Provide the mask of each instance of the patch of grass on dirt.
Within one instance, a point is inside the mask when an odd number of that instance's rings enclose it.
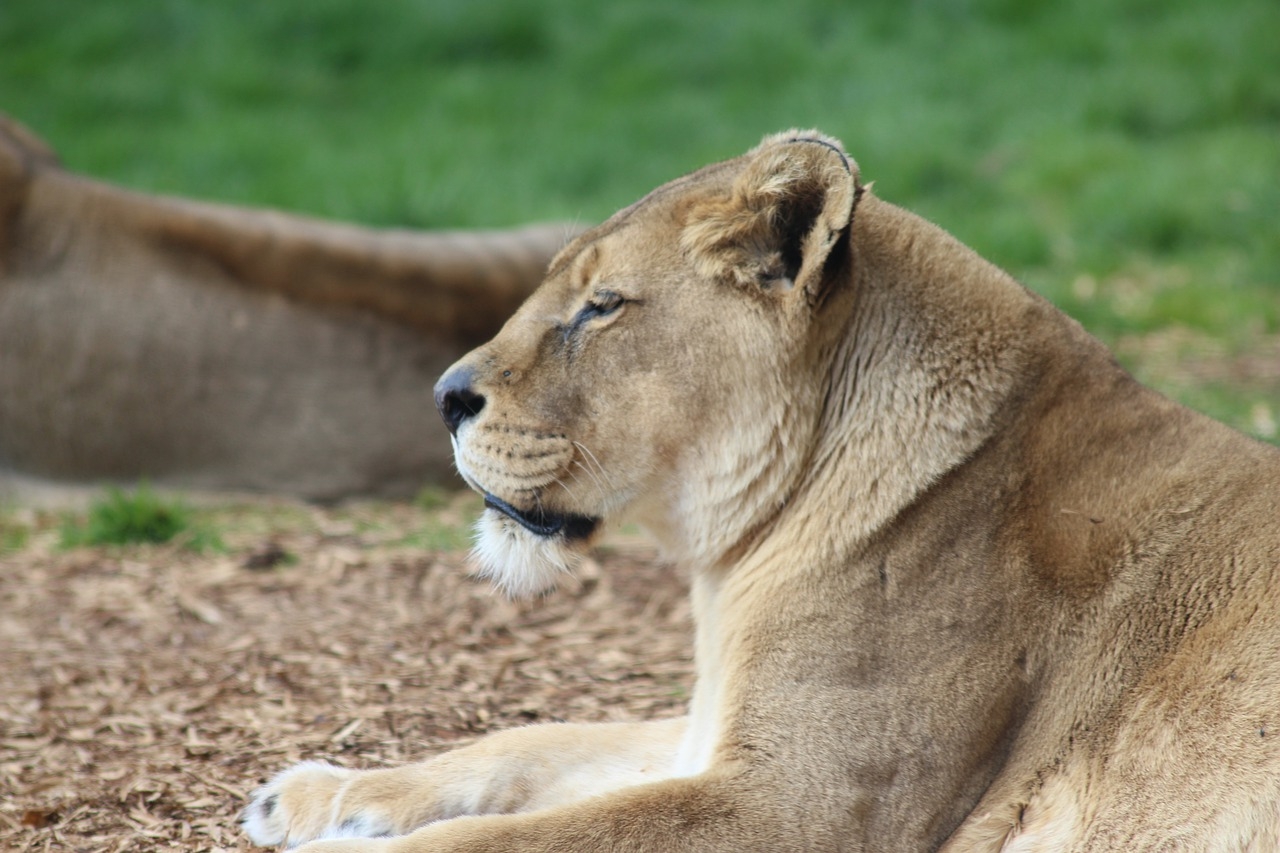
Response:
[[[18,552],[25,547],[30,535],[30,531],[26,526],[15,520],[4,515],[0,515],[0,555]]]
[[[438,486],[426,486],[415,496],[414,504],[422,509],[430,511],[439,509],[448,505],[453,497],[452,493]]]
[[[397,544],[403,547],[442,552],[453,552],[466,550],[472,541],[469,525],[456,525],[432,521],[400,540]]]
[[[217,532],[209,526],[198,521],[193,511],[179,500],[158,495],[147,484],[142,484],[129,493],[117,487],[110,487],[103,496],[92,503],[85,518],[69,516],[63,525],[61,543],[66,548],[101,545],[123,545],[143,543],[162,544],[177,541],[187,549],[198,552],[222,550],[223,546]]]
[[[410,532],[394,543],[399,547],[441,552],[454,552],[465,551],[470,547],[472,539],[472,523],[482,510],[479,497],[470,492],[451,492],[437,488],[428,487],[418,494],[414,502],[415,506],[424,511],[421,522]]]

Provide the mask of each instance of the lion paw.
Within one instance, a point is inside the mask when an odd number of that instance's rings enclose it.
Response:
[[[309,761],[293,766],[256,791],[241,816],[240,822],[251,840],[258,845],[285,845],[291,848],[312,840],[352,838],[370,838],[385,835],[390,829],[386,821],[368,813],[343,814],[342,797],[345,788],[359,773],[319,761]]]

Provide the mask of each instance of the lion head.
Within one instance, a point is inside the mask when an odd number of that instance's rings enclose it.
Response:
[[[823,321],[828,303],[853,298],[838,283],[847,279],[848,235],[860,189],[857,168],[837,141],[808,131],[773,135],[742,157],[706,168],[661,187],[570,243],[551,263],[545,281],[495,337],[451,366],[435,387],[436,403],[452,435],[457,471],[486,500],[475,549],[482,572],[512,594],[532,594],[550,587],[580,556],[603,525],[634,521],[651,531],[672,557],[714,565],[748,544],[787,501],[809,459],[826,389],[812,364],[828,356],[841,330]]]

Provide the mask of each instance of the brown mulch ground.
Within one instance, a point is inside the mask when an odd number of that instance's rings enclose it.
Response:
[[[28,513],[29,538],[18,552],[0,556],[0,851],[249,850],[235,822],[247,794],[265,777],[299,759],[323,757],[348,766],[369,767],[405,763],[469,741],[485,732],[534,722],[659,718],[682,712],[690,684],[690,623],[684,583],[641,543],[618,538],[558,593],[533,603],[509,603],[467,576],[463,553],[424,550],[421,542],[439,538],[441,521],[462,524],[457,502],[430,512],[407,505],[369,504],[326,510],[287,504],[225,508],[214,513],[228,551],[200,556],[173,546],[61,550],[50,515]]]

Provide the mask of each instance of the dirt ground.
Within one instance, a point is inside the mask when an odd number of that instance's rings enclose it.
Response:
[[[227,550],[198,556],[175,545],[61,550],[57,515],[27,511],[20,521],[32,531],[18,551],[0,556],[0,851],[210,851],[251,849],[235,822],[248,793],[270,774],[302,758],[325,758],[354,768],[396,765],[463,744],[488,731],[552,720],[598,721],[668,717],[682,712],[691,682],[689,616],[684,583],[641,542],[619,536],[558,592],[538,602],[510,603],[467,575],[465,555],[456,549],[432,550],[455,535],[475,506],[456,498],[443,508],[371,503],[326,510],[284,502],[223,507],[210,511]]]

